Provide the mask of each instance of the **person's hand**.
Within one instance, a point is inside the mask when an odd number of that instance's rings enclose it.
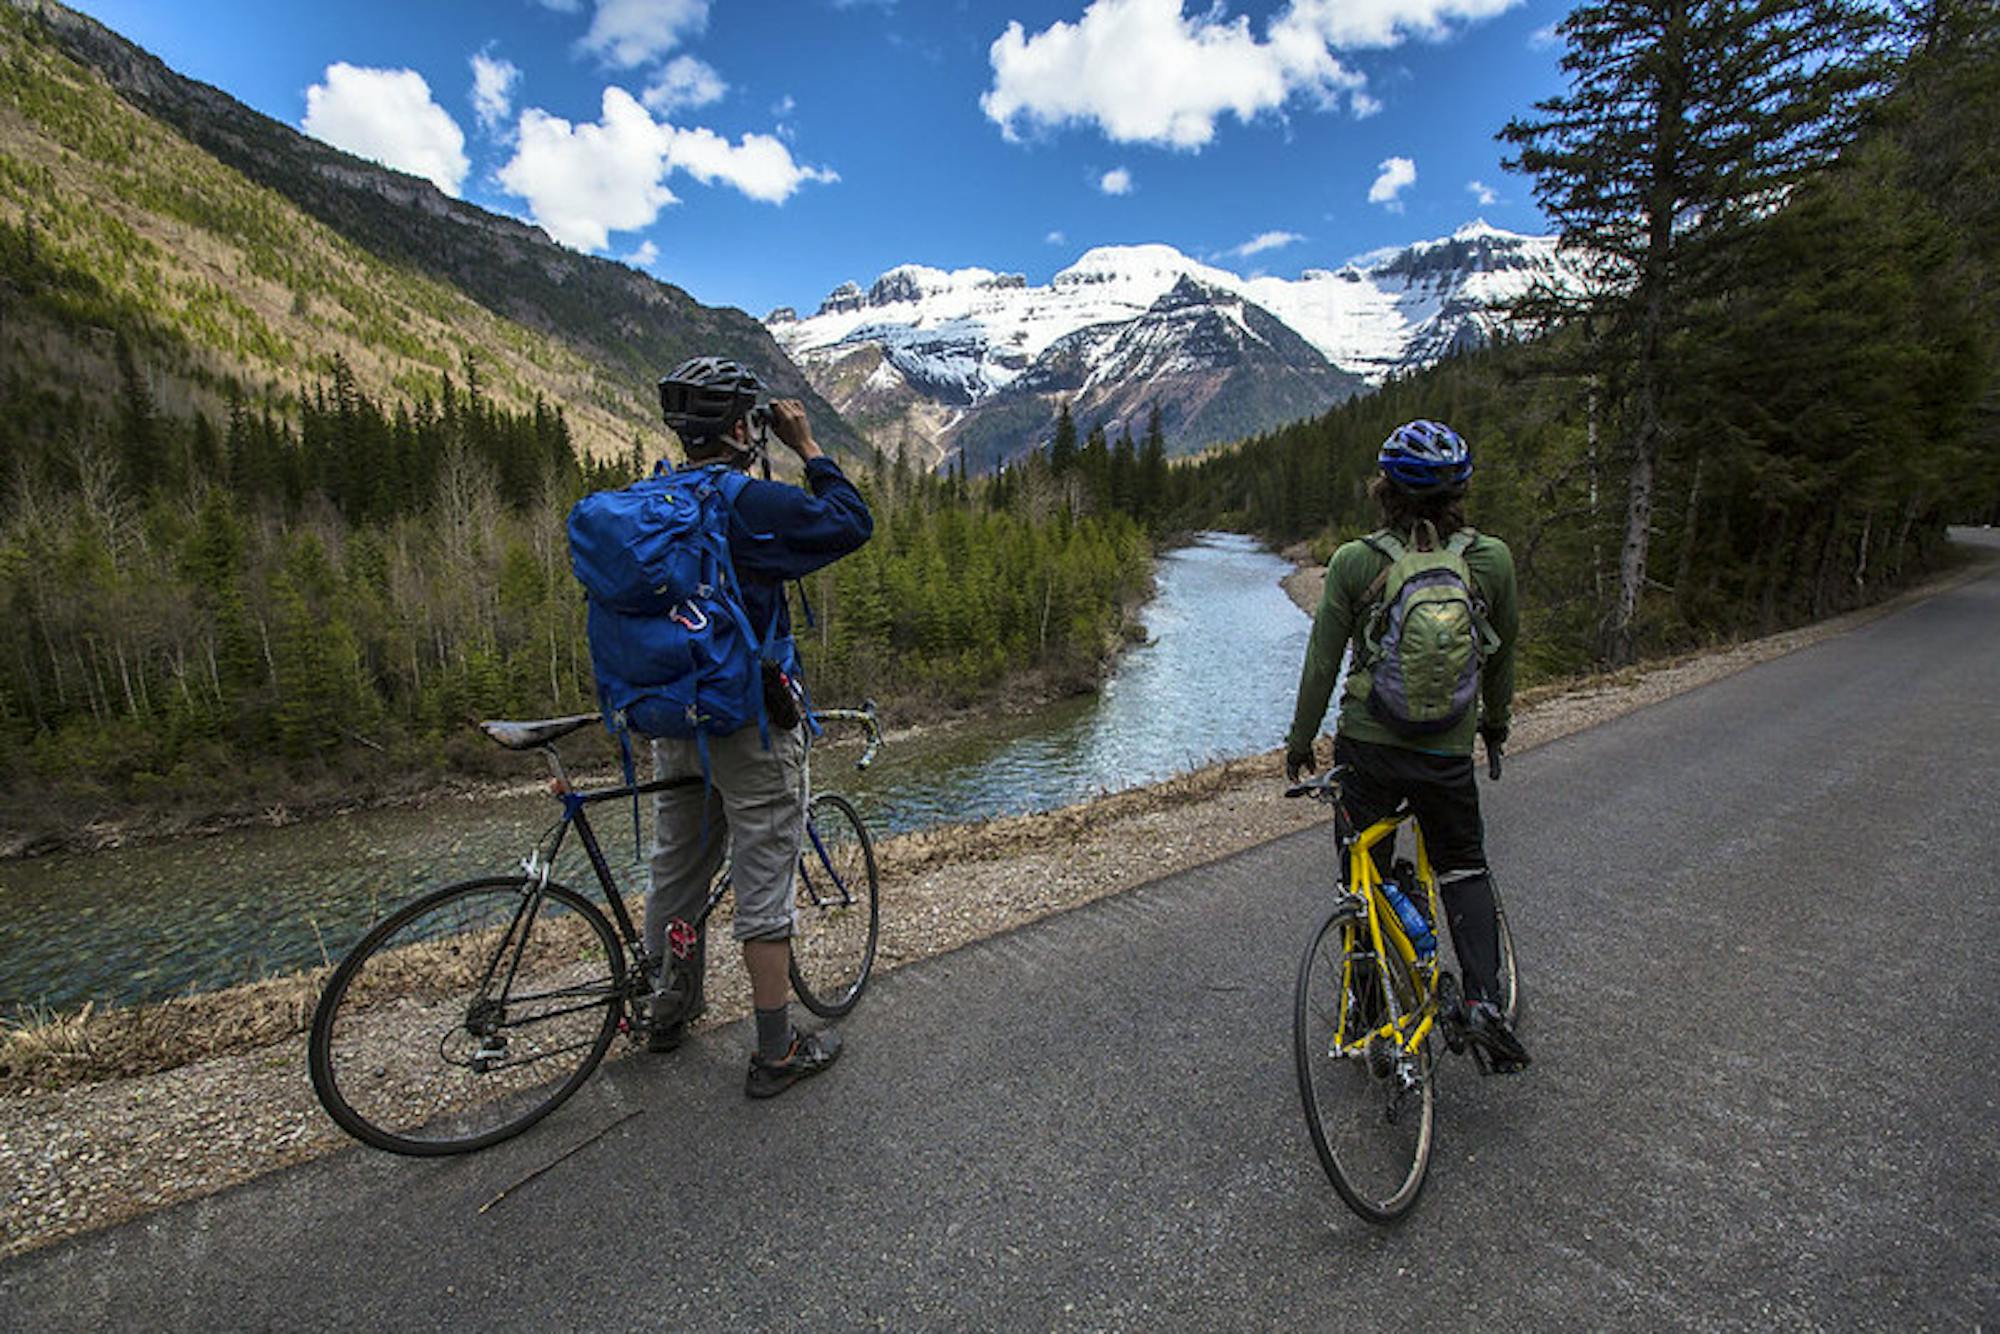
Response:
[[[771,402],[769,406],[772,432],[804,462],[822,456],[822,452],[814,440],[802,403],[795,399],[778,399]]]
[[[1285,760],[1285,770],[1288,781],[1296,783],[1304,776],[1310,776],[1317,771],[1317,759],[1312,747],[1309,743],[1303,750],[1289,748]]]
[[[1504,745],[1509,734],[1509,728],[1503,725],[1483,724],[1478,729],[1478,733],[1485,745],[1488,758],[1488,772],[1491,779],[1498,780],[1501,776]]]

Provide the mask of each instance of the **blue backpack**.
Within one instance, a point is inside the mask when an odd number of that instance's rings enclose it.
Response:
[[[778,612],[760,636],[749,620],[730,553],[727,527],[737,498],[750,479],[733,468],[718,464],[673,471],[664,470],[622,489],[591,494],[574,505],[567,523],[573,570],[588,595],[588,639],[601,708],[608,728],[630,749],[627,734],[698,741],[706,768],[707,737],[731,734],[754,723],[768,745],[763,663],[771,661],[789,684],[800,680],[793,638],[777,634]]]

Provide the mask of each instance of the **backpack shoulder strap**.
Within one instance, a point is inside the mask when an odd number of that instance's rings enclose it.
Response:
[[[1366,607],[1378,600],[1386,587],[1391,567],[1407,553],[1407,547],[1391,529],[1383,528],[1360,539],[1386,558],[1386,564],[1367,587],[1361,600],[1361,606]]]
[[[1452,534],[1444,546],[1447,551],[1462,558],[1479,537],[1478,531],[1470,527],[1464,527]]]

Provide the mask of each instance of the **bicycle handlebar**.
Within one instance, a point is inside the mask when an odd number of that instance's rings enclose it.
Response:
[[[857,770],[865,770],[871,765],[884,742],[877,715],[875,701],[866,698],[859,709],[842,708],[818,710],[815,716],[823,721],[851,722],[861,726],[867,739],[862,755],[854,762]]]
[[[1310,797],[1326,801],[1337,801],[1339,794],[1339,780],[1345,771],[1345,766],[1336,765],[1325,772],[1314,776],[1287,788],[1284,794],[1285,798]]]

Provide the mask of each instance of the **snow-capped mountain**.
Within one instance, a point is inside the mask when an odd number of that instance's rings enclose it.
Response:
[[[904,265],[885,273],[868,289],[842,283],[808,319],[777,310],[765,322],[822,394],[882,448],[934,464],[961,453],[975,470],[1019,453],[1047,437],[1058,399],[1069,399],[1079,423],[1141,433],[1152,406],[1159,406],[1171,449],[1186,452],[1318,412],[1400,370],[1421,366],[1490,337],[1500,320],[1492,307],[1541,281],[1573,282],[1573,270],[1557,256],[1554,238],[1526,237],[1474,222],[1447,238],[1367,255],[1336,270],[1308,270],[1298,278],[1243,277],[1158,244],[1093,248],[1044,287],[1030,287],[1021,275]]]

